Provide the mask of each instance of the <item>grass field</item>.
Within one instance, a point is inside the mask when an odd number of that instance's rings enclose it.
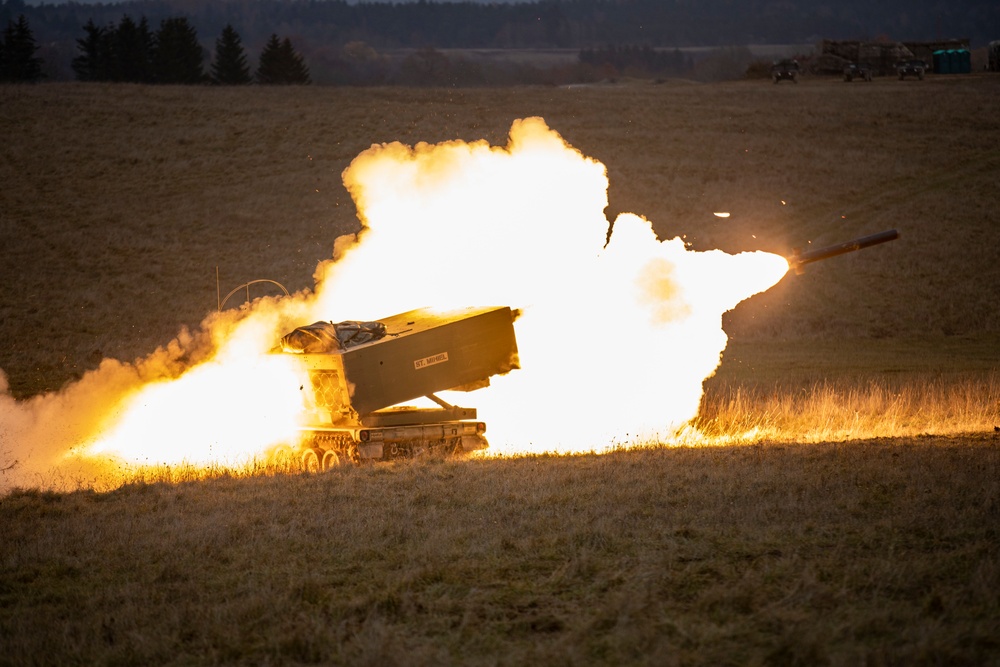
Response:
[[[331,475],[224,478],[204,482],[131,484],[109,494],[17,492],[0,503],[4,539],[0,613],[5,664],[78,664],[623,665],[819,665],[989,665],[998,659],[998,513],[1000,509],[1000,456],[993,440],[928,438],[806,446],[655,449],[594,456],[408,464],[346,469]]]
[[[175,468],[141,471],[113,490],[18,488],[0,496],[0,664],[623,664],[1000,665],[1000,462],[994,425],[1000,425],[1000,269],[996,251],[1000,76],[975,75],[858,84],[812,78],[797,85],[756,81],[443,90],[307,88],[246,90],[68,84],[0,88],[0,238],[0,361],[13,403],[63,390],[108,358],[131,361],[167,344],[184,327],[194,329],[230,289],[251,279],[272,278],[294,291],[311,288],[317,263],[331,257],[335,237],[359,229],[355,207],[340,178],[354,157],[374,143],[485,139],[504,146],[512,120],[539,115],[572,146],[608,167],[608,220],[625,211],[647,216],[661,238],[683,237],[693,250],[790,252],[896,227],[899,241],[814,265],[735,307],[722,320],[730,340],[694,425],[718,439],[714,446],[651,447],[575,456],[519,456],[365,466],[322,475]],[[0,454],[18,447],[0,432]]]

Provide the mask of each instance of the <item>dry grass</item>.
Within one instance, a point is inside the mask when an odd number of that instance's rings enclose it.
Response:
[[[697,249],[788,251],[803,242],[829,243],[895,226],[903,237],[893,244],[823,263],[742,304],[724,318],[732,341],[707,389],[699,426],[709,435],[750,433],[751,446],[665,447],[589,456],[473,459],[351,468],[320,476],[251,471],[142,470],[113,492],[14,491],[0,498],[0,664],[657,664],[828,664],[832,665],[999,664],[1000,468],[997,445],[1000,269],[994,245],[1000,128],[993,120],[1000,77],[973,76],[852,86],[833,80],[774,86],[761,82],[481,90],[211,89],[66,84],[0,88],[0,235],[0,362],[18,398],[54,389],[108,358],[143,356],[216,307],[215,267],[222,273],[222,292],[251,278],[274,278],[294,290],[310,287],[315,263],[330,256],[335,235],[356,228],[355,210],[338,177],[354,156],[373,142],[481,139],[503,144],[512,119],[540,114],[576,148],[608,165],[611,217],[628,210],[649,216],[663,238],[681,234]]]
[[[866,383],[821,383],[795,390],[787,387],[728,386],[706,394],[696,425],[704,435],[729,441],[830,442],[874,437],[891,438],[968,433],[988,433],[1000,424],[1000,380],[995,373],[982,378],[979,374],[968,377],[943,379],[910,375],[901,384],[877,380]]]
[[[1000,459],[995,441],[922,438],[834,445],[651,449],[603,455],[398,464],[347,469],[326,475],[228,478],[185,484],[136,483],[107,494],[18,492],[0,500],[0,526],[5,537],[0,572],[0,630],[6,638],[2,664],[208,664],[497,665],[991,664],[998,654],[997,521],[1000,510]]]
[[[717,375],[705,382],[705,392],[696,425],[709,439],[727,442],[820,442],[877,438],[906,438],[915,436],[992,432],[1000,423],[1000,382],[997,375],[999,340],[994,334],[975,337],[952,337],[940,339],[814,340],[784,341],[769,345],[734,343],[726,351]]]

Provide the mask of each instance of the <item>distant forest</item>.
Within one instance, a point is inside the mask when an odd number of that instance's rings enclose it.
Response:
[[[73,79],[70,63],[79,53],[78,44],[88,20],[99,26],[117,24],[126,16],[147,19],[154,28],[167,18],[184,17],[196,29],[207,59],[227,23],[237,31],[251,58],[256,56],[273,33],[290,39],[309,65],[316,82],[351,83],[349,73],[377,62],[384,52],[401,49],[422,49],[425,55],[437,49],[574,49],[724,47],[748,45],[817,43],[820,39],[884,39],[911,41],[965,38],[977,49],[1000,36],[1000,4],[994,0],[947,1],[790,0],[550,0],[512,4],[464,2],[350,3],[340,0],[151,0],[98,4],[69,3],[28,6],[21,0],[3,0],[0,6],[0,26],[23,14],[30,24],[49,79]]]

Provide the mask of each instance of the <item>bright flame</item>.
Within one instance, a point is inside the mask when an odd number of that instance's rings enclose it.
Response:
[[[154,380],[140,386],[137,391],[120,399],[113,410],[111,423],[84,449],[75,453],[87,456],[106,455],[131,464],[152,465],[174,464],[235,466],[248,463],[280,442],[296,442],[303,400],[300,388],[308,382],[308,374],[295,357],[268,353],[275,343],[275,332],[288,317],[301,317],[309,300],[304,294],[295,299],[276,304],[273,300],[260,300],[251,314],[236,320],[221,315],[205,320],[215,350],[206,360],[191,367],[178,376]]]
[[[513,123],[508,148],[458,142],[410,147],[397,143],[374,146],[356,158],[343,177],[361,212],[365,227],[357,244],[340,242],[336,251],[341,260],[321,266],[319,304],[333,319],[372,318],[421,306],[510,305],[524,312],[515,325],[522,369],[498,379],[473,397],[481,417],[488,421],[491,452],[576,451],[665,439],[696,415],[704,380],[714,373],[726,343],[720,316],[742,300],[775,284],[789,268],[785,258],[763,252],[733,255],[687,251],[682,240],[658,241],[648,220],[628,213],[617,218],[608,241],[606,170],[601,163],[583,156],[536,117]]]
[[[19,404],[0,395],[0,427],[13,438],[15,458],[37,460],[22,469],[38,475],[47,454],[73,452],[92,458],[108,457],[133,464],[184,462],[203,466],[247,460],[278,443],[294,440],[302,405],[300,387],[307,381],[293,356],[267,354],[280,336],[296,326],[319,320],[372,320],[419,307],[509,306],[523,311],[515,325],[522,369],[492,380],[492,386],[453,400],[475,405],[488,424],[491,452],[579,451],[670,439],[697,413],[703,381],[714,373],[727,342],[720,317],[744,299],[777,283],[789,268],[785,258],[767,253],[692,252],[678,239],[658,241],[647,219],[624,213],[610,226],[604,215],[608,184],[605,167],[569,146],[538,117],[514,121],[506,148],[458,141],[410,147],[398,143],[375,145],[357,157],[342,176],[358,207],[362,232],[335,240],[333,258],[316,268],[317,292],[256,301],[244,317],[213,313],[195,337],[184,332],[167,347],[132,365],[109,361],[69,389]]]
[[[155,382],[144,387],[121,406],[122,418],[87,451],[91,455],[106,454],[136,464],[244,465],[254,458],[263,456],[267,448],[278,442],[295,440],[298,424],[296,417],[303,404],[297,389],[306,379],[295,365],[294,358],[282,355],[250,355],[244,358],[215,359],[195,367],[177,379]]]

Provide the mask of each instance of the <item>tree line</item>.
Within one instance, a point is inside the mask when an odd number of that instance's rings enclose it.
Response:
[[[44,60],[36,55],[38,47],[26,18],[22,14],[17,21],[10,20],[0,39],[0,82],[36,82],[43,78],[42,65]]]
[[[410,73],[420,80],[451,84],[551,83],[597,76],[602,72],[635,70],[637,61],[656,71],[678,70],[663,53],[691,47],[728,47],[765,44],[816,44],[821,38],[840,40],[885,38],[902,41],[933,40],[945,35],[967,38],[974,47],[998,38],[1000,4],[993,0],[969,0],[958,3],[935,3],[933,11],[917,11],[912,0],[793,0],[785,3],[766,0],[531,0],[523,2],[452,0],[393,1],[317,0],[126,0],[85,4],[78,2],[28,4],[23,0],[0,0],[0,27],[23,13],[40,36],[44,75],[57,81],[76,77],[69,64],[77,54],[81,27],[89,21],[98,26],[117,25],[123,14],[148,17],[150,25],[181,15],[205,35],[218,36],[229,25],[255,54],[261,52],[277,27],[294,41],[315,83],[357,85],[410,83]],[[570,71],[546,72],[530,66],[476,62],[441,52],[447,49],[555,49],[573,50],[583,57]],[[626,50],[627,67],[619,67],[623,54],[609,52]],[[601,65],[588,60],[591,52],[600,55]],[[206,54],[212,50],[211,40],[201,40]],[[649,48],[651,53],[637,54],[634,50]]]
[[[302,56],[293,47],[290,38],[280,39],[273,33],[261,51],[256,69],[252,73],[240,36],[231,25],[226,25],[215,42],[214,57],[207,72],[203,69],[205,55],[194,28],[185,17],[164,18],[156,31],[151,30],[147,18],[142,16],[137,23],[126,13],[117,25],[100,26],[90,19],[83,27],[85,36],[76,40],[79,54],[73,58],[71,66],[77,80],[134,83],[244,85],[254,83],[269,85],[310,83],[309,70]],[[16,21],[10,20],[0,42],[0,82],[36,82],[45,77],[42,71],[43,59],[36,55],[39,47],[23,13]]]
[[[355,42],[314,55],[322,67],[324,83],[338,85],[477,86],[493,85],[586,83],[628,77],[661,79],[680,77],[709,81],[730,80],[746,76],[754,58],[744,46],[721,49],[695,60],[678,49],[655,49],[647,45],[615,45],[579,50],[575,62],[546,67],[514,62],[477,62],[457,54],[448,56],[432,48],[417,49],[401,58],[391,58],[362,42]],[[310,69],[287,37],[281,40],[274,32],[263,46],[256,70],[252,73],[239,33],[228,23],[215,42],[214,56],[207,72],[203,69],[205,53],[189,20],[181,16],[163,19],[155,33],[144,16],[137,22],[126,14],[115,24],[100,26],[90,19],[83,27],[84,36],[76,40],[78,53],[72,60],[71,67],[76,80],[132,83],[244,85],[251,84],[310,84]],[[44,77],[31,30],[22,14],[17,21],[11,21],[0,44],[0,81],[37,81]]]
[[[85,81],[188,85],[207,83],[219,85],[276,84],[310,84],[310,70],[287,36],[281,40],[273,32],[262,48],[255,72],[251,70],[240,34],[228,23],[215,41],[214,55],[208,71],[204,70],[205,53],[194,28],[186,17],[164,18],[155,32],[144,15],[137,21],[126,13],[117,24],[98,25],[91,18],[83,27],[84,36],[76,39],[77,54],[70,64],[76,80]],[[448,57],[432,48],[419,49],[398,61],[387,58],[362,42],[355,42],[323,54],[322,60],[328,83],[355,85],[480,85],[523,83],[552,83],[554,75],[565,81],[591,81],[626,75],[659,77],[684,75],[693,65],[677,50],[667,52],[646,47],[612,46],[580,51],[577,64],[555,74],[529,65],[503,64],[484,65],[459,57]],[[15,21],[11,20],[0,44],[0,81],[34,82],[43,78],[42,59],[35,54],[39,47],[23,14]]]
[[[871,39],[883,34],[900,41],[934,40],[944,36],[967,38],[977,47],[999,38],[1000,4],[993,0],[964,0],[960,2],[914,2],[910,0],[790,0],[782,3],[771,0],[543,0],[520,2],[425,1],[421,2],[355,2],[351,0],[203,0],[126,0],[85,5],[73,2],[27,6],[23,0],[1,0],[0,24],[22,12],[48,40],[60,41],[91,18],[101,26],[126,14],[148,16],[153,23],[169,16],[183,15],[209,35],[216,35],[229,23],[256,49],[265,42],[274,25],[292,37],[308,58],[312,49],[360,41],[380,50],[402,48],[596,48],[611,44],[646,44],[655,48],[811,43],[821,38],[840,40]]]
[[[145,16],[137,22],[125,14],[117,25],[98,26],[91,19],[84,27],[85,36],[77,41],[80,54],[73,59],[72,68],[78,80],[170,84],[189,84],[210,83],[220,85],[275,84],[309,84],[309,71],[301,55],[295,51],[289,38],[280,39],[274,33],[262,49],[256,70],[252,74],[240,36],[231,25],[226,25],[216,40],[214,55],[208,73],[204,69],[204,54],[195,29],[184,16],[163,19],[157,31],[152,31]]]

